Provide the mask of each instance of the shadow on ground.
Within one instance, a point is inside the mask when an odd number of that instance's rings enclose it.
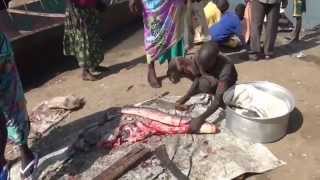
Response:
[[[287,132],[289,134],[291,134],[296,132],[302,127],[304,119],[303,120],[303,116],[299,109],[295,108],[290,115],[288,127]]]
[[[58,75],[64,72],[76,69],[78,68],[78,66],[76,58],[68,56],[63,56],[61,52],[57,52],[58,55],[52,59],[49,57],[36,57],[39,58],[48,58],[51,60],[40,61],[44,63],[37,64],[37,71],[31,72],[33,73],[28,74],[28,77],[22,77],[23,84],[26,90],[27,91],[34,88],[38,87],[44,84],[51,79],[55,78]],[[119,44],[136,32],[141,28],[141,23],[132,23],[125,27],[130,27],[116,32],[110,33],[108,37],[104,38],[104,46],[103,48],[106,53],[113,47]],[[126,64],[131,65],[129,62]],[[113,72],[112,67],[110,68]]]
[[[86,136],[84,142],[87,142],[87,139],[92,142],[86,144],[87,151],[81,151],[77,148],[76,152],[68,162],[64,168],[58,170],[58,172],[55,171],[51,174],[46,174],[53,179],[57,179],[65,174],[72,175],[76,175],[81,173],[85,171],[92,166],[93,163],[100,157],[105,155],[109,153],[108,149],[97,148],[96,144],[100,141],[106,131],[113,133],[115,129],[119,124],[120,120],[116,119],[109,118],[106,116],[108,111],[109,112],[113,111],[117,108],[110,108],[103,111],[98,112],[74,121],[70,123],[56,128],[51,131],[47,136],[43,137],[37,142],[33,146],[32,148],[39,152],[39,157],[42,157],[71,145],[78,141],[80,135],[80,138],[84,133],[84,129],[88,129],[98,124],[104,124],[99,126],[101,131],[94,129],[94,131],[85,134]],[[59,160],[52,159],[48,162],[41,164],[46,167],[39,166],[39,169],[45,169],[49,166],[51,166]]]
[[[141,56],[141,57],[136,58],[132,60],[124,62],[117,64],[112,65],[108,67],[107,67],[108,69],[109,70],[104,73],[103,73],[101,78],[114,74],[118,73],[123,69],[129,70],[133,68],[139,64],[141,64],[145,62],[146,62],[146,58],[145,56]]]
[[[313,31],[309,32],[299,41],[298,42],[281,45],[278,47],[277,48],[276,53],[276,57],[288,55],[292,55],[315,47],[320,45],[320,30],[316,30],[318,31]]]

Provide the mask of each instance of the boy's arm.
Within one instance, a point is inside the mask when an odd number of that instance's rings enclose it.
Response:
[[[180,106],[184,104],[194,95],[198,93],[199,78],[197,78],[199,77],[195,78],[191,86],[185,95],[178,100],[177,99],[176,106]]]
[[[213,76],[210,75],[206,73],[204,74],[200,77],[204,78],[209,81],[210,85],[212,86],[216,86],[216,85],[218,81],[218,79],[217,79]]]
[[[223,95],[224,93],[227,89],[228,88],[227,83],[226,81],[219,81],[218,84],[215,96],[214,95],[214,100],[210,106],[208,108],[203,114],[196,118],[192,119],[191,124],[191,128],[192,132],[198,132],[198,131],[201,126],[209,116],[213,114],[223,103]]]

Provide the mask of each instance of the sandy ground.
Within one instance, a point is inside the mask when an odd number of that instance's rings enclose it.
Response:
[[[28,109],[30,110],[40,102],[58,96],[73,94],[86,97],[87,102],[84,108],[75,112],[55,130],[42,140],[37,150],[44,154],[64,145],[68,144],[72,131],[78,130],[89,124],[102,116],[103,111],[111,107],[120,106],[131,104],[159,96],[167,91],[172,95],[182,95],[190,85],[190,81],[184,80],[177,85],[173,85],[166,78],[162,83],[162,89],[153,89],[148,86],[146,79],[147,67],[145,63],[143,44],[143,32],[141,28],[134,28],[117,34],[112,38],[106,41],[107,49],[103,65],[108,66],[111,70],[109,74],[101,80],[96,82],[85,82],[80,79],[80,70],[75,67],[46,79],[44,83],[30,89],[25,93],[28,101]],[[267,145],[274,154],[279,158],[287,162],[287,165],[265,174],[253,177],[256,179],[263,180],[273,179],[272,180],[284,179],[299,180],[320,180],[320,151],[317,149],[320,144],[320,101],[320,84],[318,78],[320,75],[320,56],[319,49],[320,37],[318,33],[308,36],[300,43],[293,46],[283,46],[280,41],[277,50],[280,56],[270,61],[248,62],[244,62],[236,65],[239,75],[239,81],[243,82],[261,80],[265,80],[277,83],[289,89],[294,95],[296,99],[296,109],[293,114],[292,126],[291,130],[287,136],[278,142]],[[300,60],[291,55],[298,52],[303,49],[307,57]],[[166,70],[166,65],[157,66],[158,75],[164,75]],[[87,166],[79,164],[80,171],[86,171]],[[90,160],[98,159],[101,154],[98,154]]]

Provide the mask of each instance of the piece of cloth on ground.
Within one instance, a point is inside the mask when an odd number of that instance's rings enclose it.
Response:
[[[34,108],[30,114],[30,120],[32,128],[32,131],[35,135],[40,136],[44,135],[47,132],[54,126],[61,121],[67,117],[71,112],[71,111],[76,110],[82,107],[85,103],[84,98],[80,97],[77,97],[73,95],[69,95],[67,96],[57,97],[53,98],[50,100],[41,102],[41,103]]]
[[[232,179],[247,172],[254,173],[261,173],[272,170],[285,164],[284,162],[276,158],[264,145],[256,143],[251,143],[240,139],[232,135],[228,130],[224,128],[224,123],[221,124],[222,129],[221,133],[213,135],[178,135],[168,136],[160,139],[154,136],[147,142],[142,144],[152,147],[162,144],[166,145],[169,156],[178,167],[184,174],[189,175],[190,179],[217,180]],[[121,180],[132,179],[132,180],[139,179],[176,179],[173,175],[160,165],[160,161],[154,156],[142,163],[137,167],[129,171],[120,178]],[[79,175],[79,179],[85,179],[95,177],[109,166],[131,150],[137,145],[122,146],[113,150],[107,155],[100,158],[93,163],[88,170]],[[174,113],[171,105],[180,97],[166,97],[159,100],[151,100],[137,104],[137,106],[149,107],[152,108],[157,107],[163,111]],[[206,110],[210,102],[208,95],[199,95],[192,98],[187,104],[195,104],[190,113],[195,116]],[[210,121],[216,121],[224,113],[220,110],[207,119]]]
[[[231,103],[237,106],[252,110],[256,112],[260,117],[261,118],[267,118],[278,117],[288,113],[289,109],[287,104],[279,98],[267,92],[257,88],[255,86],[248,84],[241,84],[235,86],[234,94]],[[244,114],[247,110],[242,109],[240,108],[236,108],[236,112],[240,114]]]

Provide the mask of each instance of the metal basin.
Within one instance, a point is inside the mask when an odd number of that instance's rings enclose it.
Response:
[[[223,99],[226,105],[226,127],[232,131],[235,135],[241,138],[254,142],[263,143],[267,143],[274,142],[280,139],[286,135],[289,119],[290,114],[295,106],[295,101],[293,95],[286,89],[276,84],[264,81],[255,81],[257,82],[252,82],[241,84],[236,85],[227,90],[224,95]],[[235,109],[230,107],[229,104],[235,103],[234,96],[236,96],[237,92],[235,92],[236,87],[241,85],[249,85],[263,92],[273,96],[281,101],[286,107],[284,111],[274,116],[262,117],[251,117],[238,113]],[[260,102],[263,103],[271,103],[269,102]],[[269,106],[273,106],[273,104],[269,104]]]

